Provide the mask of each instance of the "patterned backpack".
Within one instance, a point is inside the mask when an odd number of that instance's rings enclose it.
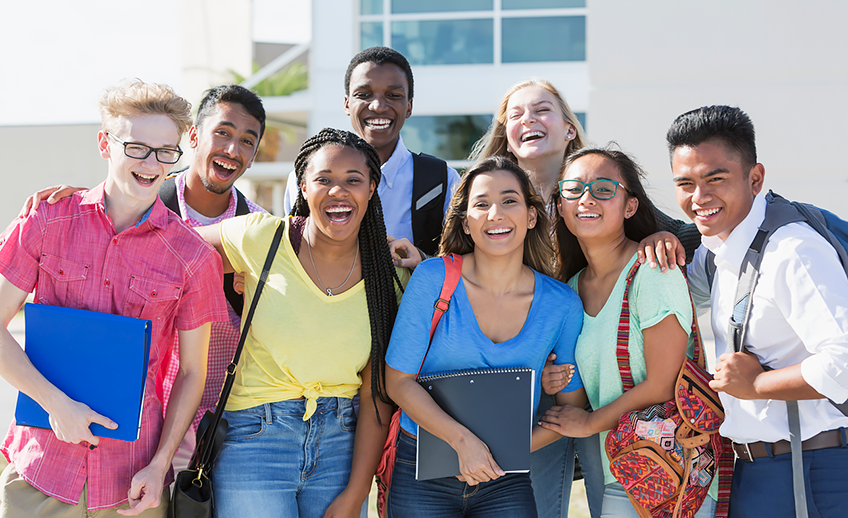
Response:
[[[687,357],[679,372],[673,400],[624,414],[620,418],[618,426],[609,432],[605,445],[610,464],[610,471],[625,489],[632,504],[642,518],[692,518],[704,502],[712,479],[719,473],[719,501],[715,516],[721,518],[727,517],[733,462],[733,452],[728,440],[721,438],[717,432],[725,416],[717,394],[707,385],[712,377],[705,369],[702,348],[696,320],[693,313],[694,360]],[[617,358],[624,391],[634,388],[630,367],[628,348],[630,323],[628,295],[631,282],[640,264],[636,262],[628,273],[618,331]]]

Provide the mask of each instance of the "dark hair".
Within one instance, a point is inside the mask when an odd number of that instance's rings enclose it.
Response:
[[[385,389],[385,357],[398,307],[394,283],[402,287],[393,263],[386,238],[386,231],[380,198],[375,188],[362,220],[358,234],[371,334],[371,376],[372,398],[376,409],[376,397],[387,403],[391,402]],[[325,128],[304,142],[294,162],[297,185],[302,185],[305,171],[313,154],[323,147],[331,145],[345,146],[357,150],[363,155],[369,170],[371,181],[378,185],[381,178],[380,160],[376,150],[371,145],[354,133],[330,128]],[[310,213],[308,205],[299,188],[297,198],[291,212],[292,216],[308,217]]]
[[[746,174],[757,162],[754,125],[748,115],[739,108],[722,105],[714,105],[699,108],[685,113],[677,117],[669,129],[666,136],[670,158],[673,158],[674,151],[680,146],[694,147],[710,140],[718,140],[739,154]]]
[[[467,215],[471,187],[475,178],[482,174],[500,170],[509,172],[518,180],[524,200],[528,208],[533,207],[536,211],[536,225],[528,230],[524,242],[523,263],[541,273],[548,275],[553,274],[554,252],[550,237],[550,229],[547,209],[543,200],[535,191],[526,172],[515,163],[503,156],[495,156],[483,160],[466,171],[463,175],[451,200],[439,247],[439,255],[447,255],[451,253],[464,254],[472,252],[476,246],[470,236],[464,232],[462,224]]]
[[[399,52],[391,48],[380,46],[376,46],[362,50],[351,59],[344,76],[344,87],[345,95],[349,95],[350,91],[350,82],[352,73],[357,66],[364,63],[373,63],[378,66],[386,64],[393,64],[400,68],[406,76],[408,87],[408,101],[413,99],[414,84],[412,71],[409,63],[405,57]]]
[[[212,88],[206,91],[199,105],[195,123],[196,127],[200,128],[204,119],[209,115],[218,104],[224,102],[238,104],[242,106],[247,113],[259,121],[260,125],[259,141],[264,135],[266,116],[262,101],[257,94],[239,85],[220,85]]]
[[[582,148],[568,157],[559,176],[560,180],[564,179],[568,168],[579,159],[590,155],[604,157],[616,166],[621,176],[626,196],[638,199],[637,211],[630,217],[624,220],[624,231],[626,238],[638,242],[659,230],[655,214],[656,210],[646,193],[640,180],[646,175],[637,162],[629,155],[615,148],[615,143],[609,143],[605,148]],[[576,237],[567,227],[558,210],[554,220],[554,231],[557,244],[557,275],[560,281],[566,282],[579,271],[586,267],[588,263]],[[559,205],[561,199],[559,189],[555,189],[552,199],[552,204]]]

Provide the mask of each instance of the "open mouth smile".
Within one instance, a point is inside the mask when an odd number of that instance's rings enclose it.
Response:
[[[575,216],[579,219],[587,219],[585,220],[591,219],[595,219],[600,217],[600,215],[595,213],[579,213]]]
[[[721,208],[710,208],[706,209],[698,209],[694,211],[697,216],[701,218],[708,218],[720,212]]]
[[[485,231],[486,234],[491,237],[496,239],[503,238],[507,236],[512,232],[513,228],[501,227],[497,227],[495,228],[491,228]]]
[[[370,129],[378,130],[382,130],[387,129],[391,126],[393,120],[385,118],[371,118],[364,120],[365,126]]]
[[[342,205],[335,205],[324,209],[325,214],[331,223],[342,224],[346,223],[350,220],[353,213],[353,207]]]
[[[536,130],[525,132],[525,133],[521,135],[521,142],[526,142],[540,139],[545,137],[546,133]]]
[[[225,179],[229,177],[238,170],[239,164],[236,162],[219,158],[214,158],[212,161],[213,168],[218,176]]]
[[[132,172],[132,174],[138,183],[145,185],[149,185],[153,184],[159,175],[149,175],[141,173],[136,172]]]

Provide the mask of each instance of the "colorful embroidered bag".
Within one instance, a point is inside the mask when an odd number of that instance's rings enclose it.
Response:
[[[696,318],[693,311],[694,360],[687,357],[680,370],[675,386],[675,399],[622,415],[617,426],[607,434],[605,447],[610,463],[610,471],[623,486],[639,515],[644,518],[692,518],[705,500],[712,479],[719,473],[719,500],[715,517],[726,518],[733,461],[733,453],[728,440],[719,437],[718,430],[725,416],[717,394],[708,385],[711,375],[705,370],[703,354]],[[636,262],[628,273],[619,324],[616,354],[624,391],[634,388],[628,353],[630,318],[628,295],[631,282],[640,264]]]

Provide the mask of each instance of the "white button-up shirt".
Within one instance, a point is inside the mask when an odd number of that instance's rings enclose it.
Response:
[[[413,243],[412,224],[412,205],[413,163],[412,154],[405,146],[400,136],[395,150],[387,162],[381,166],[382,177],[377,191],[381,200],[387,233],[396,238],[406,238]],[[284,201],[284,210],[287,215],[290,211],[297,197],[296,175],[292,172],[288,176]],[[459,176],[455,169],[448,166],[447,178],[448,188],[443,210],[446,214],[453,193],[459,181]]]
[[[829,243],[805,223],[792,223],[777,229],[770,238],[765,248],[758,281],[752,295],[752,308],[745,339],[746,348],[758,357],[761,364],[777,369],[800,363],[803,379],[818,392],[841,404],[848,396],[848,280],[836,252]],[[766,204],[764,197],[757,196],[749,214],[724,241],[717,237],[704,237],[689,270],[690,288],[699,310],[712,308],[712,326],[715,337],[716,357],[732,351],[733,345],[728,342],[728,322],[733,310],[740,268],[747,250],[765,216]],[[738,443],[789,440],[787,408],[783,400],[741,400],[724,393],[719,393],[727,415],[719,433]],[[824,431],[848,426],[848,419],[826,399],[799,401],[802,441]],[[705,261],[707,249],[715,253],[716,273],[711,293],[706,280]]]

